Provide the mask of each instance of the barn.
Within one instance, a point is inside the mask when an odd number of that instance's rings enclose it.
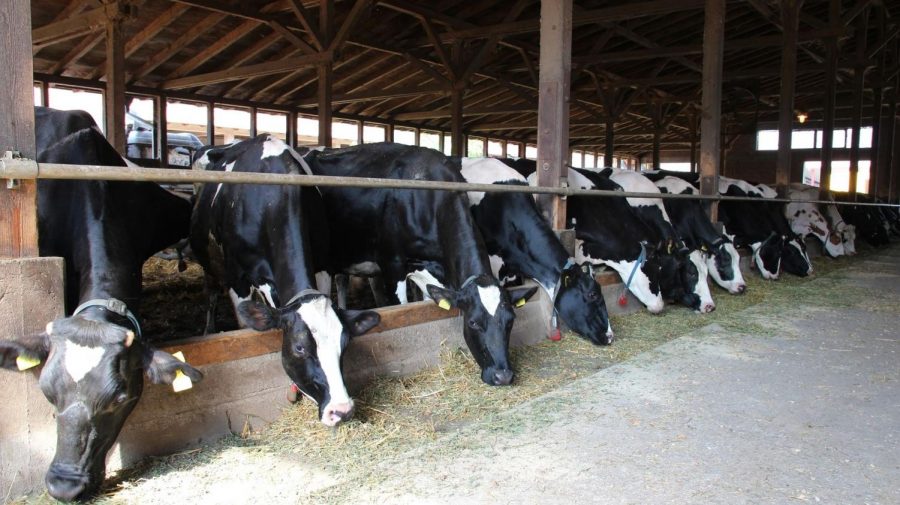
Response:
[[[343,355],[343,378],[356,401],[356,417],[336,427],[320,425],[312,402],[301,399],[282,368],[283,332],[277,328],[254,331],[227,320],[224,331],[204,335],[203,272],[196,262],[180,274],[178,261],[155,256],[144,265],[141,316],[109,304],[161,353],[181,356],[205,377],[178,394],[167,385],[148,383],[104,462],[111,475],[94,494],[111,501],[151,503],[194,498],[204,503],[390,502],[439,503],[513,501],[679,502],[900,502],[897,364],[900,178],[897,100],[900,81],[900,2],[892,0],[498,0],[430,2],[411,0],[6,0],[0,7],[0,179],[0,317],[9,340],[52,331],[48,323],[66,317],[66,262],[40,252],[38,180],[154,181],[191,196],[191,184],[304,187],[349,188],[431,194],[535,194],[539,213],[573,261],[584,243],[568,216],[586,198],[623,198],[598,186],[579,186],[570,168],[592,177],[605,169],[671,176],[694,183],[693,194],[658,194],[667,201],[701,202],[711,230],[736,245],[736,202],[820,205],[856,222],[858,255],[832,257],[827,235],[798,244],[815,262],[815,275],[762,281],[759,240],[740,253],[747,294],[732,296],[712,285],[717,311],[670,307],[661,315],[647,314],[631,286],[648,250],[622,271],[584,269],[602,289],[617,340],[602,348],[559,329],[557,299],[564,275],[516,309],[515,324],[506,334],[516,377],[511,387],[489,387],[491,374],[509,384],[512,374],[490,373],[466,351],[470,314],[440,299],[374,308],[378,321],[352,340]],[[431,157],[524,160],[535,174],[533,185],[467,185],[485,180],[377,180],[318,173],[267,174],[189,169],[207,145],[219,149],[262,135],[315,163],[319,147],[363,153],[382,142],[425,148]],[[5,500],[46,501],[45,474],[64,439],[38,362],[25,366],[0,346],[0,364],[26,371],[0,373],[0,490]],[[88,112],[116,153],[138,168],[39,159],[35,106]],[[875,220],[885,239],[862,245],[865,220]],[[654,197],[619,181],[630,196]],[[773,191],[750,194],[744,180]],[[172,361],[181,381],[192,371]],[[752,222],[766,213],[738,211]],[[373,309],[365,293],[358,309]]]

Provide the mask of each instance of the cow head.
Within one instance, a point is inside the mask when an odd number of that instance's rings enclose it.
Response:
[[[706,270],[705,265],[697,266],[701,262],[699,253],[692,258],[689,254],[688,249],[679,244],[674,244],[670,241],[661,243],[657,248],[657,252],[661,259],[662,269],[661,285],[664,297],[703,313],[715,310],[706,282]],[[699,268],[702,266],[703,270],[702,278]]]
[[[838,232],[842,241],[845,253],[848,255],[855,255],[856,253],[855,245],[856,233],[856,226],[844,223],[843,224]]]
[[[750,244],[753,254],[753,260],[764,279],[774,280],[778,278],[781,268],[782,254],[785,243],[784,238],[773,231],[764,241]]]
[[[509,363],[508,351],[510,334],[515,316],[513,307],[522,304],[535,293],[538,287],[502,289],[494,277],[485,274],[467,279],[458,290],[428,284],[426,288],[431,298],[440,306],[447,309],[454,307],[461,309],[464,325],[463,332],[465,340],[469,349],[482,371],[481,375],[482,381],[489,385],[507,385],[512,382],[514,375]]]
[[[704,244],[701,249],[706,261],[709,274],[717,284],[726,289],[732,294],[743,294],[747,288],[740,267],[740,256],[732,242],[725,237],[721,238],[711,244]]]
[[[355,406],[346,389],[342,374],[341,357],[351,337],[363,334],[381,322],[379,313],[372,311],[335,310],[329,298],[315,290],[306,290],[279,309],[258,301],[244,301],[238,307],[238,313],[242,323],[258,331],[278,328],[283,331],[282,346],[282,364],[285,372],[302,393],[317,403],[321,422],[328,426],[334,426],[352,417]]]
[[[555,297],[554,307],[562,319],[571,330],[595,344],[611,344],[614,337],[609,321],[607,309],[601,289],[592,276],[589,268],[585,269],[574,264],[563,270]]]
[[[847,254],[843,239],[840,233],[833,231],[828,231],[824,243],[824,251],[831,257],[838,257]]]
[[[782,266],[785,271],[794,275],[804,277],[813,273],[813,268],[807,253],[805,242],[802,237],[798,235],[783,238]]]
[[[56,451],[45,480],[50,496],[65,501],[87,498],[98,490],[104,479],[106,458],[127,418],[139,400],[143,387],[142,372],[154,383],[172,383],[179,371],[194,381],[202,379],[202,373],[167,353],[148,346],[136,337],[130,321],[99,306],[93,306],[71,317],[57,320],[47,325],[45,333],[18,341],[0,341],[0,366],[9,370],[23,369],[44,362],[39,381],[42,392],[57,410],[57,442]],[[114,318],[122,324],[109,322]]]
[[[691,308],[700,313],[709,313],[715,310],[715,304],[712,298],[708,282],[708,269],[707,264],[701,252],[696,250],[689,253],[683,269],[682,278],[686,289],[690,289],[692,293],[698,301],[698,305],[692,305]]]

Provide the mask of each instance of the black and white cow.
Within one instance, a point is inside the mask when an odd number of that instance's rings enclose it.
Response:
[[[341,356],[351,336],[363,334],[381,321],[377,312],[335,310],[328,295],[316,290],[312,262],[312,247],[327,247],[328,239],[320,197],[315,188],[284,185],[203,184],[197,197],[191,221],[191,247],[205,271],[210,302],[207,331],[212,331],[218,293],[227,290],[240,323],[259,331],[274,328],[283,329],[282,364],[287,374],[299,390],[317,403],[321,422],[331,427],[353,416],[354,404],[347,392],[342,376]],[[195,169],[282,174],[301,174],[301,165],[296,154],[282,141],[264,134],[252,139],[220,148],[203,149]]]
[[[819,188],[808,186],[798,183],[792,183],[788,190],[788,197],[793,201],[785,206],[785,216],[788,220],[793,232],[802,237],[812,235],[820,240],[825,251],[830,257],[837,257],[845,254],[844,242],[841,235],[832,231],[827,220],[820,211],[818,204],[805,202],[802,200],[819,200]]]
[[[734,241],[735,245],[750,247],[753,254],[753,259],[762,276],[767,279],[777,279],[782,268],[793,275],[804,276],[812,273],[812,266],[806,253],[805,245],[802,239],[792,232],[784,216],[783,204],[764,200],[776,197],[776,192],[766,185],[755,185],[742,180],[719,177],[719,191],[721,195],[759,198],[760,202],[752,201],[724,201],[720,203],[719,211],[720,217],[725,227],[725,233]]]
[[[851,204],[841,206],[840,213],[848,224],[855,226],[856,236],[873,246],[877,247],[889,244],[890,240],[890,225],[880,210],[875,207]],[[841,193],[833,192],[832,196],[836,201],[848,203],[857,202],[870,203],[874,201],[863,195],[856,195],[856,200],[848,193]]]
[[[432,279],[425,283],[428,295],[444,308],[458,307],[463,315],[465,340],[481,371],[481,380],[490,385],[506,385],[512,382],[514,374],[509,362],[508,349],[510,332],[515,318],[513,302],[525,301],[537,288],[504,290],[493,275],[484,242],[473,222],[465,194],[446,191],[392,190],[340,187],[321,187],[332,235],[331,272],[342,272],[365,265],[375,265],[382,273],[389,301],[397,304],[404,295],[407,277],[411,270],[414,276],[431,274]],[[321,175],[368,177],[387,179],[463,182],[461,175],[452,162],[437,151],[419,147],[387,143],[362,145],[323,153],[312,151],[305,158],[314,174]],[[430,263],[440,266],[441,272],[415,271],[415,264]],[[443,287],[435,277],[442,277]]]
[[[739,264],[740,257],[731,240],[716,231],[703,208],[702,202],[695,200],[670,199],[663,199],[665,208],[678,234],[692,252],[699,252],[705,260],[709,274],[717,284],[733,294],[745,293],[746,287]],[[655,184],[664,192],[676,194],[699,194],[699,190],[694,186],[683,179],[670,176],[655,179]]]
[[[27,369],[44,362],[39,381],[42,392],[57,410],[57,449],[45,479],[50,496],[65,501],[87,498],[96,492],[104,480],[106,456],[141,395],[145,372],[153,383],[172,383],[179,372],[197,382],[203,374],[167,353],[155,349],[142,338],[136,312],[141,290],[141,266],[149,256],[186,236],[191,204],[150,182],[41,180],[38,184],[39,247],[41,256],[61,256],[65,259],[67,317],[48,323],[45,332],[16,340],[0,340],[0,366],[8,370]],[[36,136],[41,147],[37,157],[39,162],[125,166],[124,161],[93,125],[68,134],[64,125],[83,126],[83,118],[76,113],[39,108],[36,112]]]
[[[619,274],[628,289],[644,304],[651,313],[659,313],[665,308],[661,286],[665,282],[675,282],[675,268],[668,257],[657,250],[657,245],[653,240],[656,235],[633,212],[625,198],[581,196],[574,196],[567,199],[567,227],[574,228],[576,235],[576,261],[580,264],[602,265],[610,267]],[[622,190],[622,188],[607,178],[570,169],[567,174],[570,187],[583,189]],[[620,302],[624,301],[624,292]]]
[[[589,273],[582,270],[566,252],[556,235],[542,216],[531,195],[523,193],[498,193],[468,192],[472,215],[484,238],[495,276],[499,277],[502,270],[535,279],[548,294],[559,317],[576,333],[595,344],[611,344],[614,336],[609,321],[606,305],[600,288]],[[526,178],[499,160],[490,158],[462,158],[461,163],[461,174],[467,182],[483,184],[507,184],[528,186]]]
[[[841,238],[844,251],[846,255],[856,255],[856,249],[855,245],[856,237],[856,227],[844,220],[836,204],[824,204],[822,207],[830,229]],[[834,202],[834,197],[830,191],[820,190],[821,199]]]
[[[666,252],[676,258],[679,280],[670,287],[663,284],[664,296],[669,297],[701,313],[709,313],[716,309],[708,285],[708,268],[699,250],[686,251],[687,256],[686,261],[679,257],[683,244],[672,223],[661,198],[645,198],[627,197],[627,201],[638,217],[653,230],[656,230],[658,242],[666,244]],[[627,192],[660,193],[659,188],[649,179],[634,171],[615,168],[605,168],[600,175],[608,177]]]

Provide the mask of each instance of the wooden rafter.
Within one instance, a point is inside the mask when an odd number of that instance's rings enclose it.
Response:
[[[36,28],[32,30],[32,42],[33,48],[39,48],[73,39],[103,29],[110,14],[110,8],[105,6],[92,9],[83,13]]]
[[[243,79],[252,77],[289,72],[301,66],[314,66],[330,60],[331,55],[327,53],[317,53],[310,55],[306,55],[273,62],[268,62],[220,71],[196,75],[165,81],[160,85],[161,89],[180,89],[193,88],[217,83]]]
[[[149,59],[137,70],[132,74],[131,79],[133,81],[141,80],[180,51],[186,46],[223,20],[226,15],[217,13],[208,15],[186,32],[177,38],[164,49],[154,55]]]
[[[260,25],[253,20],[246,20],[237,27],[217,40],[215,43],[207,47],[185,62],[167,76],[166,79],[172,79],[184,76],[195,70],[215,56],[223,52],[247,35]]]

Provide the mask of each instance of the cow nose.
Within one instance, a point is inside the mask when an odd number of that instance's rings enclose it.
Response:
[[[55,499],[66,502],[74,501],[78,496],[82,494],[85,489],[85,484],[83,479],[72,479],[56,475],[52,469],[47,473],[45,481],[49,494]]]
[[[499,370],[494,373],[493,379],[494,385],[508,385],[512,382],[514,375],[513,371],[507,369],[505,370]]]
[[[744,294],[746,290],[746,286],[745,284],[741,284],[737,286],[736,290],[736,294]]]
[[[348,403],[329,404],[324,410],[322,417],[322,423],[327,426],[332,427],[337,425],[352,418],[354,411],[354,404],[350,402]]]
[[[653,314],[660,314],[663,310],[664,306],[664,302],[660,301],[651,304],[647,306],[648,311]]]
[[[714,311],[716,307],[714,303],[708,303],[703,306],[703,312],[705,313],[709,313]]]
[[[612,331],[608,331],[601,340],[601,344],[606,345],[611,345],[613,342],[615,338],[614,334]]]

